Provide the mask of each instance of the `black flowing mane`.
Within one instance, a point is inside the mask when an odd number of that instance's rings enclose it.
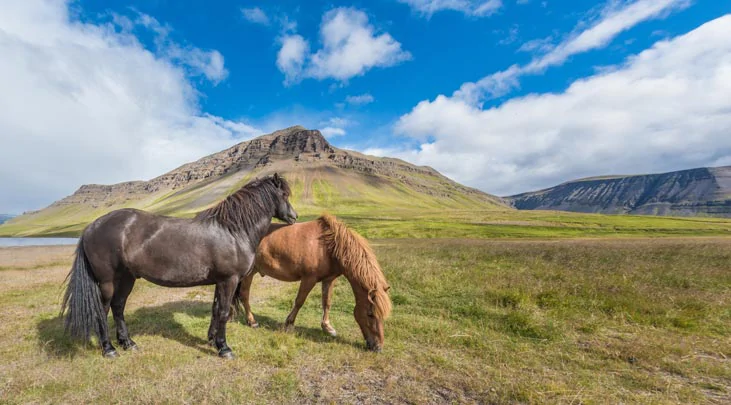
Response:
[[[280,189],[285,192],[284,199],[288,198],[291,192],[290,186],[284,178],[277,176],[270,176],[249,182],[237,191],[229,196],[217,205],[201,212],[196,215],[195,219],[201,221],[214,221],[234,234],[244,233],[249,235],[256,227],[256,221],[264,216],[271,216],[272,210],[279,203],[276,190]]]

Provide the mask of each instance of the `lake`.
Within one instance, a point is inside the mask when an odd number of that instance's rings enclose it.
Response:
[[[36,246],[59,245],[74,245],[78,242],[78,238],[16,238],[0,237],[0,247],[21,246]]]

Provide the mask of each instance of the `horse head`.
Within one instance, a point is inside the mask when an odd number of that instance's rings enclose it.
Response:
[[[272,182],[276,187],[277,191],[276,195],[277,199],[275,206],[275,212],[274,216],[278,219],[286,222],[291,225],[295,223],[298,215],[290,203],[289,199],[291,192],[289,185],[286,180],[276,173],[272,177]]]
[[[384,328],[383,324],[385,319],[389,314],[391,309],[391,303],[387,293],[390,287],[388,286],[367,290],[360,288],[356,289],[356,304],[354,312],[354,316],[359,326],[366,341],[366,348],[372,351],[379,352],[382,350],[384,341]]]

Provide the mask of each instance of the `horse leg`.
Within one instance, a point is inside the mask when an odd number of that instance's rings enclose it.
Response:
[[[220,300],[219,297],[220,291],[218,285],[216,285],[214,293],[214,297],[212,305],[212,315],[210,324],[207,336],[208,336],[208,342],[211,346],[215,346],[215,338],[217,331],[218,318],[217,320],[218,313],[218,305]]]
[[[230,313],[233,296],[237,290],[239,279],[236,275],[215,285],[219,293],[217,294],[218,300],[216,320],[217,326],[215,337],[215,345],[218,350],[218,356],[229,359],[234,357],[232,350],[228,346],[226,342],[226,327],[229,313]]]
[[[322,301],[323,315],[321,324],[321,328],[329,335],[335,337],[337,333],[330,323],[329,318],[329,313],[331,305],[331,300],[335,282],[335,278],[331,279],[322,281]]]
[[[293,329],[294,323],[299,310],[304,303],[308,295],[316,283],[318,281],[313,277],[306,277],[308,278],[303,278],[300,284],[297,296],[295,300],[294,306],[292,310],[287,317],[285,323],[285,329],[289,330]]]
[[[124,311],[127,299],[132,290],[136,280],[130,272],[125,271],[118,281],[115,287],[111,303],[111,307],[117,331],[117,340],[124,350],[137,350],[137,344],[130,338],[124,317]]]
[[[240,289],[240,298],[243,304],[246,314],[246,318],[248,326],[255,328],[259,326],[255,319],[250,307],[249,296],[250,298],[250,290],[255,274],[253,272],[243,280]]]
[[[100,344],[103,356],[109,358],[118,357],[118,353],[110,341],[107,328],[100,324],[99,329]],[[105,282],[99,284],[101,295],[102,304],[104,308],[105,317],[104,320],[100,320],[100,322],[107,322],[107,317],[109,313],[111,301],[114,293],[114,282]]]

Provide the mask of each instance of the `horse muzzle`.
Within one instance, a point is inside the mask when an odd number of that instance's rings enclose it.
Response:
[[[366,344],[367,351],[368,350],[373,352],[380,353],[382,350],[382,346],[375,343],[376,342],[368,341],[367,339]]]

